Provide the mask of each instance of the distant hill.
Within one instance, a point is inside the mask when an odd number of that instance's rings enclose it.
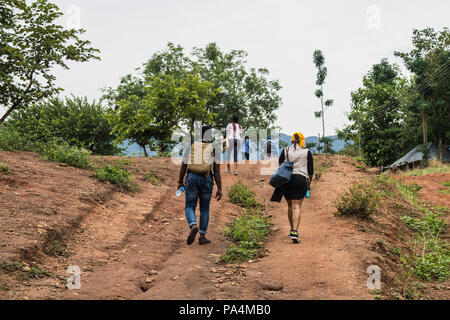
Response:
[[[143,150],[140,146],[135,143],[130,144],[126,141],[119,146],[125,148],[124,155],[129,156],[143,156],[144,154]],[[343,140],[338,139],[336,135],[332,136],[327,137],[333,139],[332,147],[335,152],[338,152],[345,148],[345,144]],[[290,144],[291,142],[291,136],[280,132],[279,137],[280,141]],[[318,137],[314,136],[306,137],[306,143],[318,143]],[[156,152],[147,150],[150,157],[151,156],[156,156],[157,154]],[[311,148],[312,153],[317,153],[317,148]]]
[[[338,139],[337,135],[333,135],[335,136],[327,136],[327,138],[331,138],[333,140],[332,144],[332,148],[335,152],[339,152],[345,148],[345,142],[342,140]],[[289,144],[291,143],[291,136],[283,133],[280,133],[279,137],[280,141],[282,141]],[[309,143],[318,143],[318,137],[316,136],[310,136],[305,138],[306,142]],[[311,151],[315,153],[316,151],[317,153],[317,148],[311,148]]]

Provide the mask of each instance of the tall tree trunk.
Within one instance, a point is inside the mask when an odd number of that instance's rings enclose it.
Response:
[[[442,137],[441,138],[440,136],[438,145],[439,151],[439,161],[442,163],[444,163],[444,157],[445,145],[444,145]]]
[[[361,133],[361,127],[360,114],[358,111],[358,146],[359,156],[363,155],[362,154],[362,150]]]
[[[322,93],[321,102],[322,114],[321,114],[323,130],[322,137],[323,138],[325,137],[325,133],[324,118],[324,112],[323,95],[323,87],[321,84],[321,89]],[[323,149],[322,153],[324,153],[326,152],[325,143],[324,141]]]
[[[16,107],[11,107],[3,116],[0,120],[0,127],[6,119],[15,108]]]
[[[148,157],[148,154],[146,149],[145,144],[140,144],[138,143],[139,146],[143,149],[145,157]]]
[[[427,145],[428,141],[427,140],[427,119],[426,115],[424,111],[421,111],[422,119],[423,138],[423,144],[426,145]]]

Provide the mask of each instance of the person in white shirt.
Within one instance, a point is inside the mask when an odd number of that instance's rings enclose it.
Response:
[[[231,151],[234,150],[234,175],[237,175],[237,170],[238,152],[240,148],[240,143],[242,131],[242,126],[238,123],[239,119],[238,116],[233,116],[232,123],[229,123],[226,128],[226,139],[228,139],[229,145],[227,152],[227,167],[226,172],[230,174],[230,165]]]

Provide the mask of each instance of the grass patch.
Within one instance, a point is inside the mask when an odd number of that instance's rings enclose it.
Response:
[[[46,270],[41,269],[37,266],[27,266],[20,262],[12,262],[0,261],[0,269],[7,273],[14,274],[23,280],[38,279],[49,277],[55,277],[52,273]]]
[[[89,151],[85,149],[72,146],[65,142],[60,141],[58,142],[52,142],[42,147],[41,154],[43,159],[54,162],[61,163],[71,166],[83,169],[93,169],[93,165],[91,161],[91,156]]]
[[[117,185],[123,189],[130,191],[137,191],[140,189],[134,184],[134,180],[133,178],[126,168],[123,168],[119,160],[115,165],[106,164],[101,168],[96,169],[96,174],[93,176],[97,179],[102,182],[110,182],[113,184]]]
[[[6,165],[0,162],[0,173],[5,173],[9,172],[9,167]]]
[[[368,218],[371,214],[376,212],[377,208],[377,203],[378,195],[372,184],[365,184],[359,183],[353,185],[345,192],[338,197],[334,203],[334,206],[337,210],[337,215],[354,216]]]
[[[160,178],[156,173],[152,167],[151,172],[144,174],[143,178],[145,179],[143,180],[150,182],[152,185],[157,186],[159,185],[159,182]]]
[[[228,195],[231,202],[245,208],[255,208],[260,206],[260,205],[255,198],[255,193],[246,187],[244,183],[240,180],[228,189]]]
[[[435,207],[429,208],[418,198],[418,191],[422,188],[416,184],[407,184],[397,181],[396,185],[399,192],[409,203],[417,209],[418,215],[413,217],[406,215],[401,217],[401,221],[411,230],[414,231],[414,237],[410,241],[411,254],[404,257],[403,262],[410,270],[407,276],[411,278],[414,277],[421,281],[427,282],[436,281],[445,281],[450,275],[450,248],[448,242],[441,236],[445,236],[448,227],[446,221],[442,217],[448,214],[448,208],[444,207]]]
[[[429,161],[428,166],[424,167],[417,168],[413,170],[402,173],[402,174],[410,176],[419,176],[427,174],[438,174],[445,173],[449,174],[450,172],[450,164],[445,163],[443,164],[438,161]]]
[[[265,238],[271,231],[271,224],[268,218],[260,214],[259,210],[248,210],[246,213],[234,220],[232,224],[224,230],[224,233],[228,239],[234,242],[226,251],[222,258],[223,261],[230,262],[241,262],[246,261],[261,255],[261,249],[263,246],[263,242]]]
[[[241,180],[227,190],[231,202],[239,205],[245,209],[245,213],[233,221],[223,232],[226,237],[233,242],[222,256],[221,259],[226,262],[239,262],[247,261],[262,255],[262,251],[264,239],[271,231],[271,224],[270,219],[262,214],[260,210],[262,206],[255,198],[255,193],[246,187]]]

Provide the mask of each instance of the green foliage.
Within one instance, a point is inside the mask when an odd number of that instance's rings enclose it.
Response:
[[[133,183],[133,178],[126,168],[125,169],[119,161],[116,165],[105,164],[102,169],[96,169],[96,174],[93,176],[102,182],[110,182],[117,185],[123,189],[130,191],[137,191],[138,187]]]
[[[33,151],[37,149],[37,142],[30,140],[23,136],[15,130],[8,128],[5,124],[0,127],[0,150],[9,151],[19,150],[26,151]]]
[[[445,231],[447,227],[446,221],[438,216],[441,216],[432,212],[428,214],[421,218],[416,218],[408,216],[404,216],[401,218],[402,222],[412,230],[422,233],[424,236],[429,235],[433,236],[437,236]]]
[[[61,139],[66,141],[71,145],[88,149],[95,154],[110,155],[118,153],[122,150],[114,146],[115,136],[111,134],[112,127],[105,117],[109,110],[104,108],[100,103],[95,102],[89,103],[86,98],[79,98],[73,96],[64,100],[57,98],[53,98],[41,103],[32,105],[27,108],[12,113],[8,122],[4,124],[10,130],[15,132],[25,139],[36,142],[47,142],[55,139]]]
[[[435,237],[431,238],[423,237],[419,239],[419,250],[412,258],[413,271],[417,277],[424,281],[445,281],[450,275],[450,249],[447,241]]]
[[[43,159],[54,162],[66,164],[75,167],[85,169],[93,169],[93,165],[91,161],[91,156],[88,150],[72,146],[70,146],[67,142],[61,141],[52,141],[47,144],[42,144],[41,154]]]
[[[0,175],[1,173],[5,173],[9,172],[9,167],[6,165],[0,162]]]
[[[245,128],[255,127],[260,128],[267,128],[276,121],[275,112],[281,104],[281,99],[278,94],[281,88],[278,80],[269,80],[269,71],[264,68],[247,68],[245,59],[248,53],[241,50],[232,50],[228,52],[222,52],[215,43],[208,44],[203,48],[194,48],[190,56],[184,54],[182,47],[169,43],[166,49],[154,54],[144,65],[140,76],[127,75],[122,78],[120,85],[116,89],[110,88],[106,90],[104,98],[113,106],[118,105],[121,100],[129,101],[132,96],[136,96],[137,101],[144,99],[147,94],[145,88],[146,77],[165,79],[169,77],[177,81],[185,79],[190,75],[197,75],[203,80],[213,84],[213,90],[220,93],[210,97],[205,104],[206,113],[212,115],[213,119],[209,123],[214,123],[215,128],[223,130],[230,121],[231,116],[235,114],[240,117],[240,124]],[[192,121],[201,121],[201,118],[193,117]],[[192,122],[188,127],[192,130]]]
[[[249,189],[247,187],[244,183],[240,180],[228,189],[228,195],[232,203],[239,205],[246,208],[252,208],[259,207],[259,205],[256,199],[255,198],[255,193]]]
[[[151,172],[144,174],[144,180],[146,181],[150,181],[153,185],[157,186],[159,183],[160,178],[156,173],[152,167]]]
[[[134,95],[125,100],[118,101],[118,109],[111,112],[108,116],[109,123],[113,126],[112,132],[117,135],[116,143],[128,139],[144,148],[147,157],[145,146],[149,146],[153,150],[157,148],[160,152],[165,153],[170,145],[173,131],[183,126],[193,128],[193,119],[207,123],[211,123],[213,115],[206,108],[207,102],[218,93],[211,82],[203,81],[198,77],[188,74],[184,78],[178,79],[168,75],[162,77],[150,76],[146,79],[144,90],[145,96],[141,97]]]
[[[89,41],[79,39],[85,30],[66,29],[55,23],[63,14],[57,6],[45,0],[26,1],[22,0],[0,2],[0,55],[2,59],[0,71],[0,105],[4,106],[7,111],[0,120],[1,125],[12,111],[27,107],[38,101],[53,95],[62,90],[54,86],[55,77],[53,73],[55,67],[69,68],[67,62],[72,61],[83,62],[99,58],[95,55],[100,51],[91,47]]]
[[[235,243],[228,248],[221,259],[227,262],[242,262],[251,259],[260,255],[260,250],[262,247],[264,239],[270,232],[271,224],[268,218],[259,214],[259,211],[250,211],[245,214],[237,218],[228,228],[223,231],[227,238]]]
[[[368,218],[371,214],[376,212],[377,208],[377,202],[378,198],[376,193],[372,185],[359,183],[353,185],[345,192],[339,196],[334,203],[335,208],[338,210],[337,214],[342,215],[352,215],[365,218]]]
[[[421,30],[414,29],[412,40],[413,48],[409,53],[395,52],[395,55],[402,58],[407,69],[414,74],[414,78],[415,94],[412,98],[414,103],[410,103],[410,109],[412,113],[416,115],[417,122],[416,127],[420,126],[420,121],[422,121],[422,127],[427,128],[427,135],[430,135],[434,142],[439,144],[442,157],[444,149],[450,138],[450,124],[448,120],[450,101],[450,91],[449,70],[448,65],[450,57],[450,33],[448,28],[444,27],[441,31],[436,31],[432,28],[428,28]]]

